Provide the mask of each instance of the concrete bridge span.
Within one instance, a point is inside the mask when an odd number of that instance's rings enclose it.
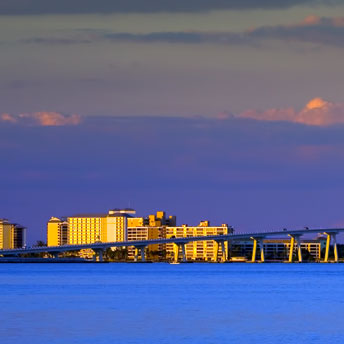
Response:
[[[196,241],[207,241],[211,240],[215,241],[217,248],[222,247],[222,252],[224,252],[224,241],[233,242],[241,240],[253,240],[252,262],[256,261],[257,250],[258,242],[260,249],[260,261],[264,262],[263,240],[267,238],[280,237],[290,237],[290,242],[289,263],[293,260],[294,247],[295,241],[297,245],[298,261],[302,262],[300,242],[300,237],[306,234],[321,234],[326,235],[326,248],[324,262],[329,262],[329,250],[331,241],[333,242],[334,250],[334,261],[338,263],[338,253],[336,236],[340,233],[344,232],[344,228],[323,228],[311,229],[307,228],[296,230],[269,231],[252,233],[240,233],[221,235],[202,236],[164,239],[160,239],[137,241],[111,242],[99,242],[87,244],[75,245],[51,246],[33,247],[18,249],[0,250],[0,256],[6,257],[11,256],[19,256],[24,254],[37,253],[48,253],[57,258],[59,253],[71,251],[78,251],[82,249],[92,249],[98,256],[99,260],[103,260],[103,251],[108,248],[117,247],[134,247],[136,252],[135,256],[137,258],[140,251],[141,260],[145,262],[145,248],[150,245],[157,244],[165,244],[172,243],[182,247],[183,262],[186,260],[185,253],[185,244]]]

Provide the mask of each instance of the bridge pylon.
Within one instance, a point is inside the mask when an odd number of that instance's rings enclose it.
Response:
[[[220,245],[221,247],[221,252],[222,254],[221,258],[221,262],[225,262],[227,260],[226,256],[225,241],[223,240],[215,240],[215,262],[218,262],[219,251]]]
[[[288,259],[289,263],[292,263],[293,261],[293,257],[295,242],[296,240],[297,247],[298,261],[301,262],[302,262],[302,258],[301,243],[300,239],[301,235],[299,233],[298,235],[294,234],[287,234],[291,237],[290,241],[289,260]]]
[[[140,250],[141,261],[144,262],[146,261],[145,254],[145,250],[146,246],[135,246],[135,252],[134,261],[137,262],[138,260],[139,252]]]
[[[251,262],[256,262],[257,250],[257,244],[259,240],[260,254],[260,262],[265,262],[264,249],[264,241],[263,243],[264,237],[259,237],[255,236],[250,238],[253,240],[253,244],[252,257]]]
[[[180,247],[181,248],[182,254],[182,261],[185,262],[187,261],[186,254],[186,250],[185,248],[186,242],[177,242],[179,243],[174,243],[174,261],[177,262],[178,262],[179,258]]]
[[[93,257],[93,260],[96,261],[103,262],[103,249],[93,249],[93,250],[95,253]]]
[[[329,259],[329,252],[331,239],[332,239],[334,248],[334,262],[338,262],[338,251],[337,246],[336,235],[339,233],[335,232],[326,232],[324,233],[327,237],[326,242],[326,247],[324,261],[325,262],[327,263]]]

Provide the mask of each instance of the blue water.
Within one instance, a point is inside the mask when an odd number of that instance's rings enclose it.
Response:
[[[344,264],[188,264],[172,265],[162,264],[0,264],[0,340],[1,344],[14,343],[84,343],[189,343],[216,343],[344,343]]]

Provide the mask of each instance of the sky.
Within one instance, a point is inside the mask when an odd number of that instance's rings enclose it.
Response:
[[[177,216],[178,223],[195,224],[208,218],[213,224],[227,223],[242,232],[302,227],[344,226],[342,206],[344,161],[344,68],[344,2],[337,0],[188,0],[129,0],[123,1],[97,0],[2,0],[0,4],[0,216],[27,226],[29,243],[46,237],[46,221],[52,216],[61,216],[84,212],[105,212],[111,208],[134,207],[141,217],[161,209]]]

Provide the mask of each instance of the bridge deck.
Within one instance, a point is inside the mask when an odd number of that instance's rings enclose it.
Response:
[[[301,236],[305,234],[316,233],[337,233],[344,232],[344,228],[321,228],[317,229],[288,230],[278,231],[273,231],[250,233],[243,233],[220,235],[176,238],[136,241],[112,242],[104,242],[76,245],[50,246],[27,248],[20,249],[0,250],[0,255],[13,255],[33,253],[43,253],[41,252],[55,253],[85,249],[104,250],[111,247],[128,247],[132,246],[137,247],[143,247],[154,244],[169,244],[167,243],[183,244],[195,241],[207,241],[211,240],[218,241],[223,241],[248,240],[252,238],[263,239],[275,236]]]

